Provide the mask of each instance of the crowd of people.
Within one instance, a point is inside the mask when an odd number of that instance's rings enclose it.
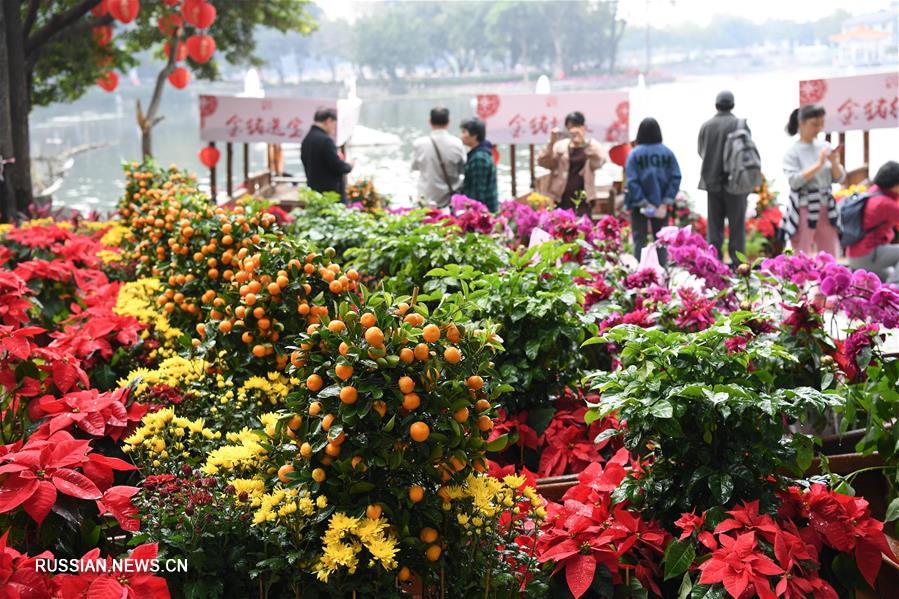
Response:
[[[824,127],[825,108],[812,103],[792,111],[785,132],[796,139],[783,156],[783,170],[790,189],[780,233],[794,250],[812,254],[823,251],[839,257],[842,248],[851,268],[873,271],[885,282],[899,282],[899,243],[893,243],[899,222],[899,162],[888,161],[877,172],[868,191],[837,204],[832,187],[846,180],[846,171],[840,161],[840,149],[819,137]],[[746,120],[734,116],[735,98],[730,91],[722,91],[715,99],[716,112],[698,131],[698,153],[702,160],[699,188],[707,193],[707,241],[723,256],[725,231],[729,231],[727,249],[731,265],[736,267],[745,253],[747,196],[762,183],[761,161]],[[418,195],[425,204],[439,208],[448,206],[453,195],[462,194],[485,205],[492,213],[498,210],[497,174],[494,148],[488,140],[485,122],[475,116],[461,122],[459,137],[450,133],[450,110],[438,106],[430,111],[430,134],[414,140],[412,169],[419,172]],[[682,177],[676,156],[663,142],[661,127],[654,118],[641,121],[624,163],[625,184],[624,207],[630,217],[635,258],[641,259],[651,231],[654,237],[670,220]],[[548,144],[540,152],[537,163],[550,172],[536,181],[536,190],[552,199],[558,207],[586,214],[590,209],[590,200],[597,197],[595,173],[609,159],[604,145],[587,136],[586,116],[577,110],[564,117],[564,131],[553,130]],[[337,192],[345,202],[345,175],[353,169],[353,161],[345,161],[333,140],[338,115],[332,108],[317,111],[314,124],[303,141],[301,155],[310,189]],[[658,260],[664,264],[667,257],[659,250]]]

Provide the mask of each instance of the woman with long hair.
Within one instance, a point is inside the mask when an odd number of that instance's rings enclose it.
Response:
[[[790,195],[783,223],[783,230],[789,238],[793,249],[811,255],[821,250],[837,257],[839,249],[838,210],[832,192],[832,183],[845,181],[846,174],[839,160],[839,152],[834,151],[828,142],[817,138],[824,127],[825,108],[818,104],[810,104],[794,110],[786,127],[787,134],[793,136],[798,133],[799,138],[785,153],[783,163],[784,172],[790,187]]]
[[[647,227],[651,226],[654,238],[668,222],[668,211],[672,208],[680,186],[681,174],[677,160],[673,152],[662,143],[662,133],[658,122],[653,118],[645,118],[639,125],[634,149],[628,154],[625,169],[627,184],[625,199],[625,208],[630,211],[632,232],[635,257],[639,260],[647,239]],[[659,260],[663,265],[667,260],[667,254],[664,249],[659,248]]]

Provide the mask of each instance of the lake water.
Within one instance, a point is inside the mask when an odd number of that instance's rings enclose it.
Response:
[[[631,90],[631,134],[644,116],[654,116],[661,123],[664,139],[678,157],[683,175],[682,189],[696,199],[698,211],[705,213],[704,195],[696,189],[700,164],[696,149],[697,132],[703,121],[714,114],[714,97],[723,87],[732,90],[736,97],[735,115],[746,117],[760,150],[766,175],[775,181],[775,188],[784,191],[781,158],[790,141],[783,129],[790,111],[797,102],[798,80],[838,74],[819,70],[793,71],[698,77]],[[124,190],[120,161],[139,158],[140,139],[134,116],[135,99],[150,97],[149,83],[134,87],[123,77],[118,91],[110,95],[96,88],[76,102],[35,109],[30,123],[34,154],[53,155],[61,150],[87,144],[103,144],[103,146],[78,155],[54,201],[81,210],[109,211]],[[350,179],[373,176],[376,188],[404,203],[415,193],[417,173],[410,172],[411,140],[426,132],[429,108],[441,103],[450,109],[454,124],[472,113],[472,90],[438,96],[404,96],[366,100],[364,96],[359,123],[371,128],[399,136],[402,144],[350,148],[350,156],[358,161]],[[185,91],[166,88],[161,112],[166,118],[154,131],[154,151],[161,164],[175,163],[199,174],[202,182],[208,182],[208,175],[196,157],[203,144],[198,137],[198,95],[202,93],[237,93],[236,85],[192,83]],[[888,159],[899,159],[899,128],[871,132],[871,172]],[[500,197],[511,197],[511,183],[508,148],[502,146],[499,173]],[[847,135],[847,168],[862,165],[861,132]],[[518,148],[518,193],[523,194],[530,184],[527,149]],[[251,148],[251,170],[263,167],[265,160],[264,144]],[[291,150],[285,155],[287,172],[301,172],[298,150]],[[270,96],[303,95],[295,88],[266,88]],[[607,182],[620,176],[620,169],[609,164],[599,176]],[[221,161],[218,188],[224,188]],[[589,105],[582,108],[589,121]]]

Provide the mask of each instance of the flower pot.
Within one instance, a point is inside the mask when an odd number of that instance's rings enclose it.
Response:
[[[547,499],[558,502],[567,490],[577,485],[578,481],[576,474],[542,478],[537,479],[537,492]]]

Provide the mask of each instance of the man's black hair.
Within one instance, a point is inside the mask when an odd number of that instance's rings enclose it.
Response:
[[[461,123],[460,127],[476,138],[479,142],[483,142],[486,137],[486,124],[480,119],[476,117],[472,117],[465,120]]]

